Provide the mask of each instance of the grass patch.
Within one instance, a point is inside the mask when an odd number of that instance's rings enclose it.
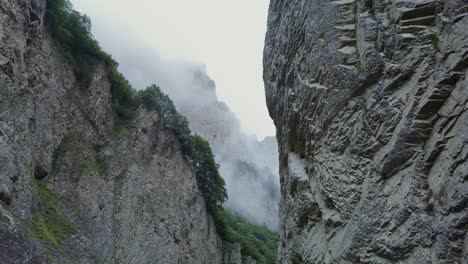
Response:
[[[12,224],[11,223],[8,217],[7,217],[3,214],[1,210],[0,211],[0,221],[1,221],[7,224],[8,225]]]
[[[8,89],[6,80],[0,83],[0,95],[3,97],[7,98],[8,96]]]
[[[117,127],[112,131],[111,138],[116,141],[120,141],[126,139],[128,137],[129,133],[128,129],[124,127]]]
[[[77,161],[72,164],[72,170],[79,175],[81,175],[87,172],[96,172],[100,175],[105,175],[107,168],[107,166],[104,160],[99,157],[98,153],[101,147],[97,145],[93,147],[91,147],[81,142],[77,136],[69,136],[64,138],[59,146],[56,150],[53,156],[52,174],[55,175],[59,172],[62,161],[65,157],[69,157],[72,161]]]
[[[68,259],[67,263],[75,263],[60,246],[61,242],[73,234],[77,233],[75,226],[72,221],[71,221],[61,213],[58,207],[58,202],[54,194],[47,189],[45,183],[32,178],[30,184],[37,191],[39,200],[39,205],[38,209],[39,213],[34,214],[31,222],[25,220],[15,211],[10,207],[1,202],[0,202],[4,209],[8,211],[15,220],[27,229],[33,237],[34,237],[43,245],[46,250],[45,255],[54,261],[54,263],[65,263],[61,259],[62,256]],[[3,215],[0,209],[0,220],[10,224],[10,220],[7,217]]]
[[[72,221],[70,220],[60,212],[58,202],[54,194],[47,189],[45,182],[41,182],[36,180],[33,180],[40,199],[39,208],[40,213],[34,214],[30,227],[32,234],[39,239],[47,242],[57,249],[61,251],[60,243],[69,237],[69,236],[77,233],[76,228]]]

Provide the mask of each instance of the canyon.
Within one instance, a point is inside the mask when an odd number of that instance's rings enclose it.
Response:
[[[235,115],[216,95],[216,87],[203,66],[162,64],[152,69],[144,54],[122,60],[121,68],[92,38],[89,19],[68,7],[60,9],[61,0],[0,0],[0,263],[186,263],[241,264],[274,263],[250,250],[259,246],[263,234],[243,240],[226,225],[222,204],[256,224],[279,230],[277,264],[407,263],[468,263],[468,2],[464,0],[271,0],[263,59],[265,91],[269,113],[275,124],[277,135],[261,141],[244,133]],[[63,24],[52,26],[54,19],[79,29],[75,32],[64,30]],[[231,197],[226,201],[223,174]],[[153,82],[162,85],[142,89]],[[130,83],[136,83],[140,90],[134,90]],[[122,70],[131,82],[116,70]]]

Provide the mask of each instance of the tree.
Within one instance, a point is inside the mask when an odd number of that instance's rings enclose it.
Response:
[[[208,142],[198,135],[191,136],[192,152],[192,164],[196,174],[199,187],[204,196],[207,203],[215,207],[221,208],[223,203],[227,200],[227,192],[225,188],[225,182],[218,172],[219,166],[215,163],[214,156]]]

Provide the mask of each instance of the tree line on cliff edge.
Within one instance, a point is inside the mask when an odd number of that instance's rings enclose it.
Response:
[[[109,78],[111,82],[112,102],[119,125],[129,125],[135,117],[136,109],[142,105],[148,109],[156,111],[159,115],[164,126],[175,133],[181,145],[185,156],[194,169],[200,188],[207,203],[213,208],[220,207],[228,199],[224,181],[219,174],[217,165],[207,142],[197,135],[192,135],[185,117],[181,116],[168,96],[162,93],[157,85],[152,85],[144,90],[136,91],[117,69],[118,64],[110,55],[103,51],[91,33],[91,23],[89,18],[72,9],[70,3],[65,0],[48,0],[46,22],[53,38],[66,58],[72,65],[81,86],[86,87],[90,80],[93,69],[98,62],[103,61],[109,70]]]
[[[118,63],[107,53],[103,51],[91,32],[91,23],[90,18],[74,10],[68,0],[47,0],[46,25],[56,44],[67,60],[72,65],[81,88],[85,89],[90,83],[93,70],[98,63],[104,62],[108,70],[108,76],[111,82],[112,106],[116,114],[117,125],[124,126],[131,125],[139,106],[143,106],[158,113],[164,126],[175,133],[181,145],[183,154],[193,169],[195,173],[199,189],[205,200],[208,210],[215,220],[218,233],[225,241],[241,244],[243,254],[251,256],[261,263],[274,263],[276,258],[276,234],[265,228],[248,223],[245,219],[224,209],[223,204],[228,198],[224,180],[220,175],[211,149],[208,142],[198,135],[193,135],[190,130],[187,119],[178,113],[171,99],[160,90],[158,86],[152,85],[144,90],[136,91],[118,70]]]

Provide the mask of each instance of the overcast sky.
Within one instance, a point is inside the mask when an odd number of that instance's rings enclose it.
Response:
[[[112,35],[121,34],[150,47],[163,58],[181,60],[203,64],[207,66],[208,74],[216,83],[219,98],[227,104],[240,120],[245,131],[256,135],[260,138],[275,134],[275,130],[266,108],[262,75],[262,57],[268,7],[269,0],[111,0],[72,0],[75,9],[90,16],[95,26],[102,24],[114,29]],[[95,36],[99,41],[101,32],[96,31]]]

